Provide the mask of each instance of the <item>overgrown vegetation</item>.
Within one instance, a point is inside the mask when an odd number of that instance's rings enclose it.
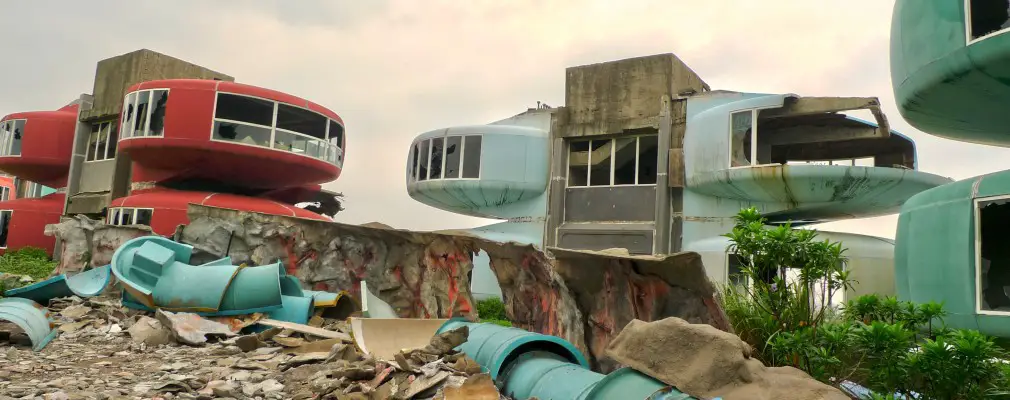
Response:
[[[53,271],[57,263],[51,260],[46,251],[40,248],[27,246],[14,250],[9,250],[4,254],[0,256],[0,273],[5,273],[19,275],[27,275],[37,281],[47,278]]]
[[[497,297],[492,297],[484,300],[477,301],[477,312],[481,322],[486,322],[508,327],[512,327],[512,323],[507,318],[503,301]]]
[[[846,302],[839,312],[829,304],[832,295],[851,286],[852,282],[842,265],[846,261],[841,243],[816,240],[817,232],[812,230],[793,230],[790,226],[768,227],[755,208],[741,210],[732,233],[726,235],[731,241],[730,252],[739,255],[744,265],[741,272],[747,284],[726,286],[722,294],[724,307],[737,333],[756,350],[757,356],[768,365],[797,367],[824,382],[837,385],[846,379],[857,382],[887,397],[896,394],[919,399],[963,399],[1006,398],[1010,368],[999,359],[1007,356],[991,339],[974,330],[950,330],[943,326],[944,310],[942,304],[930,303],[918,305],[891,297],[867,295]]]

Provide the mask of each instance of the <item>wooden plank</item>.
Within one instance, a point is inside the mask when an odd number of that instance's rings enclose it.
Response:
[[[263,319],[256,322],[263,325],[285,329],[289,329],[298,332],[330,339],[339,339],[348,341],[352,340],[351,336],[344,333],[314,327],[306,325],[283,321],[268,319]]]

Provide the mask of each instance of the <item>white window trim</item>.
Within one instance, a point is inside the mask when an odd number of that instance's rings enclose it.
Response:
[[[95,151],[95,159],[91,160],[87,160],[87,150],[85,153],[85,163],[109,161],[115,159],[118,152],[118,146],[115,153],[111,157],[107,157],[108,149],[112,142],[118,142],[118,135],[116,141],[111,140],[112,128],[115,123],[116,122],[111,120],[90,124],[92,125],[99,124],[99,132],[93,132],[89,133],[89,142],[88,149]],[[91,133],[97,134],[100,138],[102,126],[107,126],[108,129],[105,146],[100,153],[99,152],[97,139],[94,147],[91,146]],[[103,158],[99,158],[99,154],[100,154]]]
[[[137,220],[137,211],[144,210],[150,210],[152,221],[153,222],[154,209],[146,207],[110,207],[108,211],[107,224],[112,225],[135,225]],[[129,224],[122,223],[123,210],[131,210],[131,220]]]
[[[407,175],[414,183],[432,181],[475,181],[481,179],[483,162],[484,134],[445,134],[440,136],[427,137],[412,143],[410,149],[409,158],[413,158],[414,147],[426,142],[428,143],[426,171],[430,177],[431,165],[431,157],[433,154],[432,145],[433,139],[442,139],[441,173],[442,177],[420,179],[420,165],[419,160],[410,160],[413,173]],[[473,136],[481,137],[481,151],[478,155],[478,173],[477,177],[463,178],[463,165],[465,160],[466,150],[466,138]],[[459,173],[459,177],[453,178],[444,178],[445,168],[445,155],[447,139],[451,137],[460,137]],[[419,148],[418,156],[422,155]]]
[[[1010,28],[1005,28],[979,37],[975,39],[972,39],[971,27],[972,23],[971,12],[971,0],[964,0],[964,15],[965,17],[964,22],[965,28],[966,46],[997,36],[1001,35],[1007,32],[1010,32]]]
[[[21,157],[21,153],[15,154],[11,154],[13,146],[13,129],[19,121],[24,121],[23,129],[26,129],[28,120],[25,118],[17,118],[0,121],[0,158],[5,157]],[[7,131],[3,130],[3,126],[10,123],[12,131],[9,135]],[[22,151],[23,149],[23,143],[24,137],[22,137]]]
[[[1005,316],[1010,315],[1010,311],[1006,311],[986,310],[982,308],[982,299],[983,295],[981,281],[981,263],[982,259],[981,254],[981,236],[980,203],[1010,199],[1010,195],[999,195],[972,199],[973,210],[974,230],[973,234],[974,238],[974,267],[975,273],[974,277],[975,285],[975,313],[981,315],[986,315]]]
[[[215,91],[209,137],[212,142],[216,142],[243,145],[255,148],[272,150],[289,154],[293,154],[325,162],[338,166],[342,166],[343,152],[338,152],[333,148],[342,149],[330,142],[329,131],[331,121],[343,127],[343,123],[326,115],[304,107],[288,103],[251,95],[220,91]],[[216,117],[217,102],[221,93],[231,95],[245,97],[273,103],[273,113],[271,126],[220,118]],[[305,110],[321,116],[327,119],[325,138],[321,139],[313,136],[287,130],[276,127],[279,104]],[[270,141],[269,146],[262,146],[221,139],[214,138],[214,124],[219,121],[269,129],[270,133]],[[284,132],[304,136],[318,142],[325,150],[324,155],[317,157],[302,153],[298,153],[274,147],[276,133],[278,129]],[[341,138],[343,142],[347,138]]]
[[[1,209],[0,213],[7,212],[11,215],[8,217],[7,226],[8,231],[7,234],[7,242],[9,243],[11,236],[10,228],[11,226],[11,221],[13,217],[14,210],[10,209]],[[8,248],[7,244],[2,245],[4,246],[0,246],[0,249],[6,249]]]
[[[641,151],[640,138],[648,136],[655,136],[658,138],[658,134],[644,134],[614,137],[608,138],[597,138],[585,140],[576,140],[568,142],[566,148],[566,189],[580,189],[610,187],[649,187],[656,186],[657,183],[650,183],[645,184],[639,183],[639,171]],[[616,140],[625,138],[634,138],[636,147],[635,168],[635,184],[614,184],[615,177],[616,149]],[[591,142],[597,140],[607,140],[611,141],[610,164],[610,184],[606,185],[590,185],[592,165],[592,146]],[[587,179],[587,184],[582,186],[571,186],[569,182],[571,169],[570,164],[570,156],[571,152],[570,147],[572,142],[581,142],[585,141],[590,143],[590,151],[588,152]],[[657,182],[659,178],[658,153],[657,155]]]
[[[136,104],[140,96],[140,93],[145,93],[148,97],[148,106],[146,110],[146,118],[144,126],[142,130],[146,132],[150,131],[151,117],[153,113],[153,95],[154,91],[165,91],[170,99],[171,89],[167,88],[152,88],[148,89],[143,89],[128,93],[124,97],[124,105],[119,122],[120,126],[118,141],[140,138],[164,138],[164,132],[160,135],[149,135],[137,136],[133,128],[135,124],[135,118],[137,118],[137,114],[135,111],[133,116],[134,120],[131,120],[129,131],[124,131],[123,126],[125,114],[123,115],[127,108],[126,106]],[[133,103],[129,102],[129,96],[133,94],[137,94],[137,98]],[[136,111],[136,106],[133,110]]]

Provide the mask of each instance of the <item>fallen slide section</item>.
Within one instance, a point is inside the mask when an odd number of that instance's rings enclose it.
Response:
[[[7,321],[13,323],[23,330],[30,340],[34,351],[39,351],[57,336],[58,332],[54,329],[55,325],[54,320],[48,309],[31,300],[23,298],[5,298],[0,300],[0,321]]]
[[[111,274],[111,265],[106,265],[101,267],[95,268],[70,276],[63,274],[26,286],[5,291],[3,296],[29,299],[41,304],[48,304],[49,300],[56,298],[75,296],[83,298],[92,297],[101,293],[110,282]]]

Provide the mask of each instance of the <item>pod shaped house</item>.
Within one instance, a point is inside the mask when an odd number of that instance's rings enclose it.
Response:
[[[1003,108],[1010,99],[1010,34],[1010,8],[1005,0],[898,0],[895,4],[891,29],[890,62],[892,85],[901,115],[916,128],[935,135],[961,141],[1010,147],[1010,132],[1006,128],[1010,123],[1010,116]]]

